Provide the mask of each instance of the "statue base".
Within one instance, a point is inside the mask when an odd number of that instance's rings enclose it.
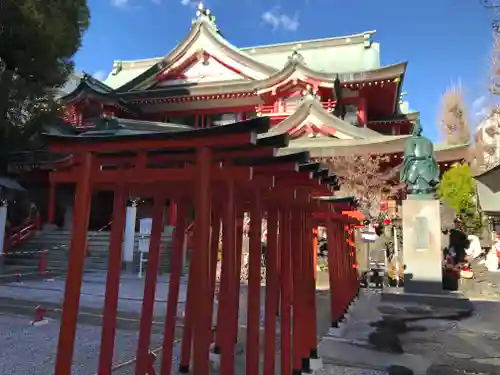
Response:
[[[441,237],[440,202],[434,199],[425,199],[420,195],[410,196],[403,202],[403,259],[406,267],[404,277],[404,292],[437,294],[443,292],[442,283],[442,254]]]
[[[418,200],[423,201],[421,200],[428,201],[435,200],[435,196],[433,193],[429,193],[427,194],[408,194],[407,196],[407,200]]]

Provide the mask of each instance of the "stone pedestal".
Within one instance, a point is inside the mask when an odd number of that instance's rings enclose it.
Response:
[[[441,238],[440,205],[438,200],[409,196],[409,198],[403,202],[403,259],[406,267],[404,275],[404,291],[411,293],[419,293],[438,294],[443,292],[442,285],[442,251]]]

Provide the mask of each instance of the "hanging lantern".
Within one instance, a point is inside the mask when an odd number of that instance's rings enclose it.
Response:
[[[391,220],[388,218],[386,218],[383,220],[383,224],[386,225],[386,226],[391,224]]]

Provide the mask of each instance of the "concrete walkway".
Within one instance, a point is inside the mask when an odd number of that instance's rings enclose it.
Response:
[[[370,369],[385,370],[391,365],[397,365],[409,368],[417,375],[432,375],[481,374],[496,375],[500,374],[500,336],[498,332],[500,303],[493,301],[473,301],[475,311],[471,317],[463,319],[438,319],[444,312],[416,305],[388,304],[380,302],[380,291],[363,290],[344,328],[332,335],[325,335],[319,345],[319,352],[325,363],[355,367],[365,367]],[[373,323],[384,319],[408,316],[413,313],[423,314],[421,319],[403,324],[403,332],[397,333],[394,327],[390,327],[381,334],[373,334],[376,330]],[[402,353],[396,353],[379,346],[374,341],[375,336],[384,338],[383,334],[394,335],[401,348]]]

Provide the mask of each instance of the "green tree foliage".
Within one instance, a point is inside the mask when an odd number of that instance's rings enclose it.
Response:
[[[54,116],[59,108],[53,101],[53,89],[62,86],[73,71],[74,65],[72,58],[81,45],[82,36],[89,24],[90,15],[86,0],[1,0],[0,6],[0,153],[24,148],[26,144],[40,128],[41,124]]]
[[[468,164],[459,164],[457,163],[443,174],[438,190],[440,198],[455,210],[457,216],[464,224],[469,234],[480,234],[482,227],[482,218],[478,207],[476,195],[476,186],[470,168]]]

